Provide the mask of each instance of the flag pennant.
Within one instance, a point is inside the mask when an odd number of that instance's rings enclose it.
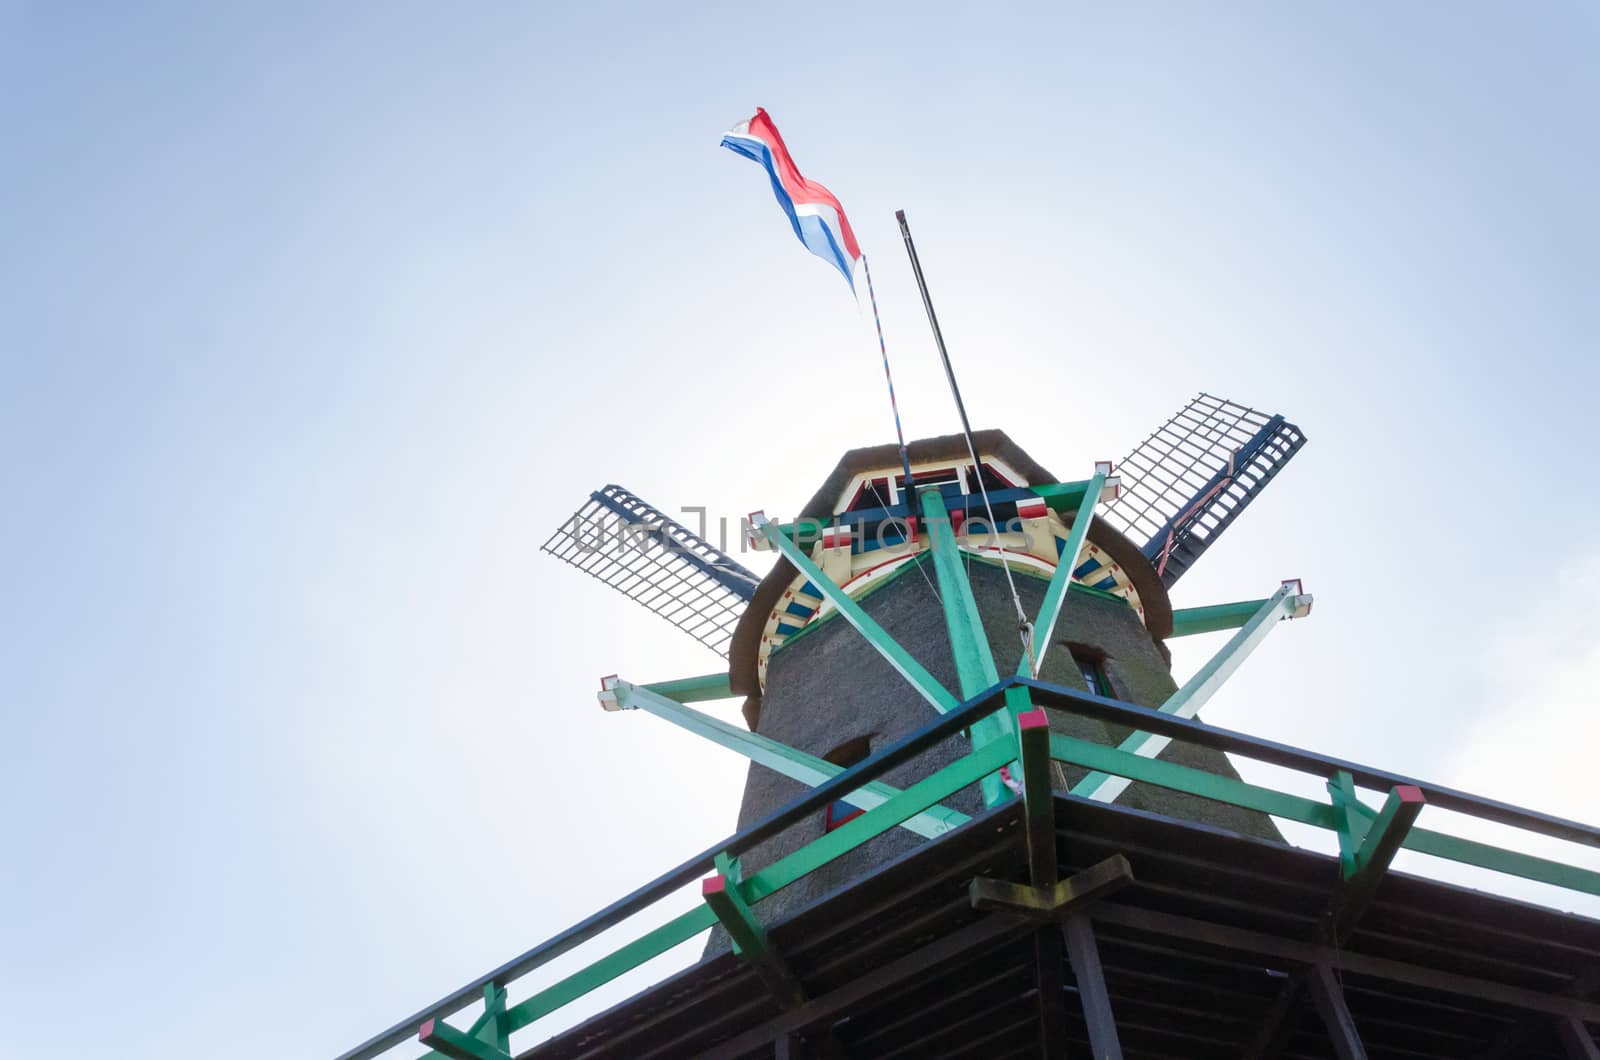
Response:
[[[798,238],[813,253],[827,261],[841,272],[854,290],[854,274],[862,256],[854,234],[839,201],[826,187],[801,175],[776,127],[764,109],[758,107],[754,117],[737,125],[722,138],[721,145],[762,165],[768,173],[775,196],[787,215]]]

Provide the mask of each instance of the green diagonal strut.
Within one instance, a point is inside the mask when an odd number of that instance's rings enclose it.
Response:
[[[614,694],[619,708],[642,710],[742,755],[763,766],[809,786],[816,786],[845,771],[843,767],[683,705],[645,686],[636,685],[620,679],[611,679],[615,682],[608,691]],[[943,834],[969,820],[966,815],[942,806],[934,806],[901,823],[901,827],[928,839]],[[874,780],[847,796],[849,803],[863,810],[874,809],[900,793],[899,789]]]
[[[1072,581],[1072,573],[1082,548],[1107,476],[1105,472],[1097,472],[1091,479],[1080,503],[1063,549],[1041,605],[1032,640],[1033,646],[1034,670],[1029,672],[1029,658],[1025,655],[1018,661],[1017,676],[1035,678],[1042,669],[1045,654],[1051,643],[1055,626]]]
[[[954,530],[942,497],[936,487],[919,492],[919,498],[927,530],[948,631],[962,695],[969,698],[998,683],[999,677],[956,540]],[[1010,712],[998,712],[971,726],[971,738],[974,749],[1010,735],[1012,728]],[[984,778],[980,786],[987,806],[993,806],[1011,797],[997,775]]]
[[[913,687],[941,713],[948,713],[960,704],[959,700],[945,688],[895,640],[891,637],[836,583],[823,572],[799,546],[778,531],[776,524],[767,522],[761,528],[775,548],[815,585],[825,598]]]
[[[1285,582],[1202,668],[1160,707],[1161,712],[1183,718],[1193,718],[1219,687],[1225,682],[1283,618],[1291,617],[1300,606],[1308,606],[1309,598],[1298,594],[1299,582]],[[1071,793],[1104,802],[1114,801],[1131,783],[1127,778],[1092,772],[1079,781]],[[1170,738],[1141,731],[1133,733],[1118,748],[1142,757],[1154,758],[1170,744]]]

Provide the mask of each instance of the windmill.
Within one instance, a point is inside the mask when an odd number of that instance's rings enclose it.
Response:
[[[518,1054],[514,1060],[1065,1057],[1253,1058],[1454,1056],[1600,1059],[1590,1027],[1600,1023],[1600,922],[1389,870],[1400,848],[1600,897],[1600,872],[1416,826],[1425,805],[1555,839],[1600,848],[1600,830],[1207,724],[1196,715],[1272,630],[1312,609],[1298,579],[1241,602],[1174,609],[1169,593],[1305,444],[1303,432],[1283,417],[1201,393],[1114,464],[1097,462],[1086,479],[1057,479],[1000,430],[971,430],[903,213],[897,216],[962,425],[962,434],[848,451],[791,522],[754,512],[740,525],[740,544],[777,554],[764,576],[620,485],[597,488],[542,548],[660,616],[721,658],[713,673],[644,683],[606,676],[597,697],[605,710],[646,712],[751,760],[734,833],[637,890],[383,1032],[339,1060],[370,1060],[411,1037],[450,1060],[513,1060],[511,1037],[648,961],[707,935],[701,960],[635,996]],[[857,248],[832,193],[800,177],[762,110],[723,142],[766,166],[800,240],[853,278]],[[512,984],[698,882],[701,901],[513,1004]],[[1326,801],[1243,781],[1229,753],[1320,780]],[[1226,630],[1226,642],[1180,687],[1171,676],[1169,639]],[[1289,846],[1275,820],[1333,832],[1337,856]],[[690,705],[742,697],[743,726]],[[483,1008],[465,1029],[446,1021],[480,999]],[[878,329],[891,406],[894,386]]]
[[[1256,497],[1304,443],[1303,433],[1284,418],[1201,393],[1150,434],[1117,466],[1102,463],[1088,482],[1061,483],[999,430],[948,436],[849,452],[792,523],[773,528],[759,512],[742,521],[740,541],[781,555],[764,578],[665,513],[617,485],[597,489],[542,548],[647,608],[727,660],[728,671],[662,687],[606,679],[600,700],[607,709],[642,709],[752,759],[739,819],[744,827],[776,809],[807,785],[823,781],[954,704],[929,689],[959,686],[964,697],[993,682],[989,672],[952,673],[957,624],[936,621],[947,610],[929,568],[933,550],[924,507],[932,491],[955,532],[981,629],[1002,666],[1190,718],[1280,619],[1307,614],[1311,602],[1296,583],[1234,609],[1223,625],[1246,626],[1194,683],[1179,689],[1170,679],[1164,644],[1175,624],[1166,592]],[[884,837],[768,903],[778,916],[1012,796],[1005,770],[969,792],[906,822],[901,836]],[[1270,839],[1281,838],[1266,816],[1210,806],[1088,770],[1056,766],[1053,783],[1091,798],[1155,809]],[[1232,780],[1238,776],[1222,754],[1103,724],[1055,719],[1059,732],[1153,757],[1159,754]],[[840,630],[834,618],[860,601],[908,658],[898,660]],[[1010,642],[1005,594],[1029,612],[1042,608],[1052,579],[1060,588],[1049,628],[1026,627],[1028,642]],[[685,705],[695,699],[741,695],[748,732]],[[829,806],[820,826],[825,834],[882,799],[870,790]],[[779,860],[803,839],[796,833],[746,855],[752,865]],[[1000,737],[993,720],[973,733],[974,744]],[[939,679],[903,680],[907,665]],[[1051,579],[1068,557],[1071,577]],[[1072,608],[1061,607],[1068,587],[1076,590]],[[1192,631],[1200,615],[1177,615]]]
[[[1281,620],[1306,616],[1312,599],[1291,579],[1261,599],[1174,609],[1167,594],[1305,443],[1286,419],[1202,393],[1150,434],[1116,467],[1101,462],[1085,480],[1058,480],[997,429],[850,451],[789,523],[752,513],[740,538],[777,556],[760,576],[699,533],[615,484],[596,490],[543,548],[652,611],[721,658],[713,673],[649,683],[605,677],[598,698],[606,710],[646,712],[750,759],[736,832],[626,896],[382,1032],[339,1060],[372,1060],[411,1040],[450,1060],[1107,1057],[1213,1058],[1458,1056],[1595,1060],[1600,1011],[1600,921],[1390,869],[1401,848],[1597,897],[1600,871],[1418,826],[1427,806],[1551,839],[1600,848],[1600,829],[1199,722],[1197,712]],[[511,1040],[621,975],[706,934],[702,959],[627,1000],[514,1054]],[[699,882],[701,901],[514,1002],[510,993],[528,975]],[[1301,772],[1324,784],[1326,801],[1241,780],[1227,754]],[[1225,630],[1227,640],[1180,688],[1171,677],[1168,639]],[[1334,833],[1337,855],[1284,843],[1276,819]],[[742,697],[744,725],[693,708],[692,703]],[[481,1002],[469,1026],[455,1016]]]

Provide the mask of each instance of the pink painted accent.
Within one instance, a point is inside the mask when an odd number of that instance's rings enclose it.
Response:
[[[1402,804],[1425,804],[1425,798],[1419,787],[1412,785],[1399,785],[1394,790]]]
[[[436,1021],[432,1017],[422,1024],[418,1037],[421,1044],[428,1044],[434,1035]]]
[[[1048,716],[1042,708],[1036,708],[1019,716],[1019,728],[1024,731],[1039,728],[1048,728]]]
[[[720,874],[702,880],[702,897],[725,893],[727,880]]]

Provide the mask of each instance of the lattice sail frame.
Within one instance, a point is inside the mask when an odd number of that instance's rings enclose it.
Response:
[[[588,501],[556,530],[540,549],[593,577],[654,612],[726,659],[735,626],[760,580],[759,576],[667,515],[618,485],[610,484],[592,492]]]
[[[1125,479],[1121,496],[1101,508],[1100,517],[1135,541],[1145,540],[1142,550],[1156,567],[1163,582],[1169,589],[1255,497],[1305,442],[1304,434],[1280,415],[1272,415],[1203,392],[1139,444],[1118,466]]]

